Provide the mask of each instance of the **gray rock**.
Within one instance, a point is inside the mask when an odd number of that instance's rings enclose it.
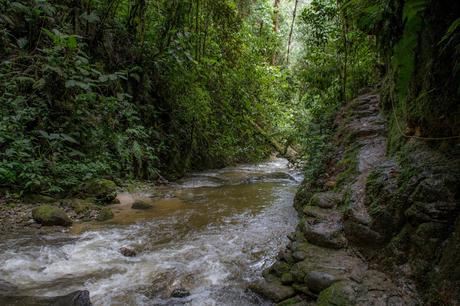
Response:
[[[334,192],[321,192],[319,193],[315,193],[312,197],[309,203],[309,205],[327,209],[330,209],[335,207],[341,203],[342,199],[342,197],[338,194]]]
[[[282,284],[278,281],[272,281],[270,282],[262,280],[249,286],[249,289],[275,302],[280,302],[294,296],[295,295],[295,291],[292,287],[286,286]]]
[[[332,275],[328,273],[324,272],[312,271],[307,274],[305,278],[305,282],[308,287],[312,292],[317,293],[318,293],[324,290],[330,286],[335,282],[339,280],[338,279]]]
[[[295,261],[301,261],[305,259],[307,255],[305,252],[301,251],[296,251],[292,253],[292,256]]]
[[[329,248],[338,249],[345,247],[347,243],[347,241],[343,234],[343,229],[342,224],[333,222],[328,222],[310,223],[306,222],[303,228],[305,236],[310,243],[320,246]]]

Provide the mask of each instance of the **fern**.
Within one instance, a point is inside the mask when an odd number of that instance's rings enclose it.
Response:
[[[395,71],[397,71],[397,77],[396,88],[399,100],[405,110],[405,107],[409,87],[415,68],[415,60],[416,50],[418,43],[418,36],[423,27],[423,15],[429,1],[427,0],[407,0],[404,6],[403,13],[403,19],[405,23],[403,34],[401,38],[395,47],[392,64]]]

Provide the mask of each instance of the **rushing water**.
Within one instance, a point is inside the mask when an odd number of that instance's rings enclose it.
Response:
[[[263,269],[272,262],[280,249],[286,242],[286,234],[294,228],[296,219],[292,204],[294,192],[300,178],[288,168],[286,160],[278,159],[257,165],[244,165],[207,172],[195,173],[175,184],[141,192],[119,194],[120,204],[114,206],[115,218],[109,222],[82,225],[78,224],[66,232],[30,237],[20,237],[0,242],[0,278],[19,287],[22,295],[62,295],[76,290],[89,289],[93,305],[271,305],[246,289],[247,283],[259,277]],[[152,202],[153,208],[146,211],[134,211],[130,207],[134,199],[142,197]],[[135,257],[123,257],[118,250],[123,246],[133,247],[140,253]],[[170,294],[174,288],[185,288],[192,294],[185,298],[171,298]]]

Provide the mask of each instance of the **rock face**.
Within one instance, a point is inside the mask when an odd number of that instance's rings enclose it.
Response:
[[[392,196],[384,193],[398,191],[398,184],[392,181],[393,175],[398,172],[386,157],[386,122],[379,112],[379,96],[371,94],[365,94],[345,106],[338,117],[337,151],[336,164],[331,166],[331,172],[328,176],[334,184],[304,182],[296,195],[295,204],[301,219],[295,233],[288,235],[291,241],[285,250],[279,254],[277,262],[263,273],[265,279],[251,286],[251,289],[283,305],[302,302],[323,305],[416,305],[421,304],[414,284],[408,275],[400,274],[396,278],[389,269],[385,273],[370,267],[371,258],[384,253],[382,248],[387,240],[405,220],[415,220],[411,222],[434,222],[445,216],[453,206],[449,204],[427,205],[420,206],[421,199],[414,197],[413,209],[407,212],[381,207],[384,203],[399,203]],[[385,178],[373,172],[383,165],[386,170],[392,169]],[[431,189],[429,183],[422,185],[427,195],[422,197],[426,202]],[[433,230],[430,226],[426,226],[425,231]],[[371,182],[379,183],[379,188]],[[385,270],[384,266],[380,265],[379,269]],[[379,264],[385,261],[382,257]],[[432,185],[439,187],[433,181]]]
[[[38,223],[43,225],[54,226],[56,225],[61,226],[68,226],[72,225],[72,221],[63,210],[55,206],[49,205],[41,205],[33,210],[32,215],[33,219]]]
[[[378,111],[379,99],[377,95],[368,94],[359,97],[344,107],[337,119],[337,149],[335,163],[330,166],[329,179],[335,184],[303,182],[295,198],[295,205],[301,219],[295,233],[289,235],[290,242],[285,250],[279,253],[277,262],[263,273],[265,280],[252,289],[277,302],[284,298],[287,304],[292,296],[317,305],[453,305],[460,300],[460,179],[460,161],[452,156],[442,154],[417,140],[409,140],[399,149],[399,155],[390,157],[386,156],[386,123]]]

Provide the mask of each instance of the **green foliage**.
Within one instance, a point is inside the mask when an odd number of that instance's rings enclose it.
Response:
[[[399,101],[404,104],[407,98],[409,85],[414,73],[415,65],[416,48],[418,45],[418,36],[423,26],[423,15],[429,0],[411,0],[405,2],[403,11],[404,29],[402,37],[396,45],[394,50],[393,61],[393,66],[397,74],[397,80],[396,84]]]
[[[261,159],[272,152],[265,139],[254,130],[252,123],[256,122],[269,132],[276,132],[278,122],[282,122],[286,115],[279,102],[282,97],[274,84],[285,88],[286,76],[268,65],[277,38],[271,29],[271,6],[268,1],[204,1],[180,0],[150,2],[134,0],[94,0],[81,2],[29,0],[8,1],[0,0],[0,163],[0,185],[28,192],[65,193],[94,178],[109,177],[155,179],[160,172],[167,177],[176,177],[191,169],[221,166],[237,162]]]
[[[375,65],[377,61],[375,40],[365,32],[362,26],[363,12],[362,7],[354,7],[359,1],[351,1],[341,4],[335,1],[325,0],[315,0],[305,7],[300,16],[301,41],[303,45],[303,51],[293,71],[295,85],[298,89],[298,105],[295,111],[295,116],[297,120],[294,125],[294,136],[304,152],[306,179],[311,180],[316,180],[324,175],[329,161],[332,157],[334,146],[332,138],[334,131],[334,119],[339,108],[347,100],[355,96],[361,88],[372,86],[377,79]]]

